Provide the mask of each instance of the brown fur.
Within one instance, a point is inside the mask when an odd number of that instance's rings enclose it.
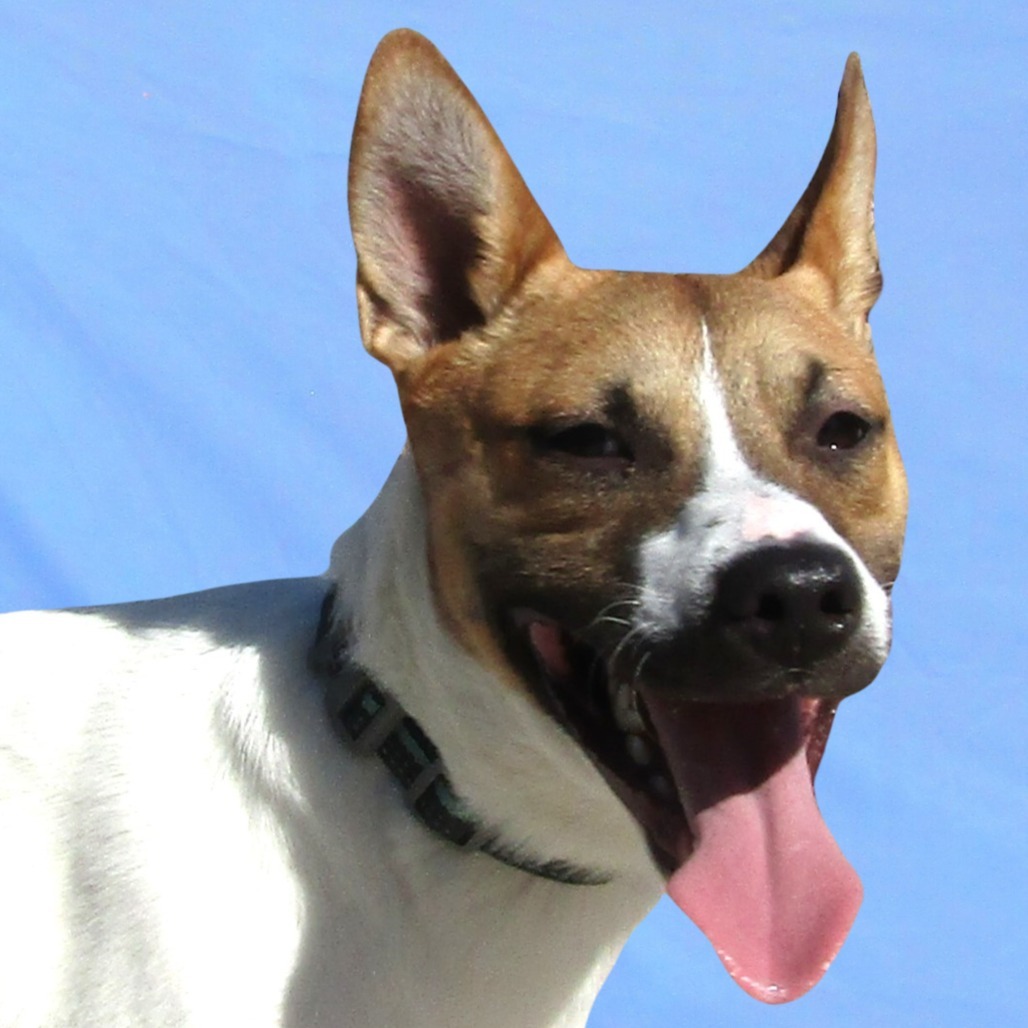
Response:
[[[697,276],[587,271],[572,265],[479,107],[434,47],[416,34],[401,31],[386,37],[373,59],[358,114],[349,180],[353,228],[359,259],[358,298],[366,348],[394,371],[429,512],[430,556],[440,610],[467,647],[494,665],[504,666],[497,613],[529,598],[561,603],[564,621],[580,628],[633,587],[632,542],[671,524],[698,481],[702,443],[693,385],[701,352],[701,319],[706,320],[740,446],[754,468],[815,504],[884,584],[898,572],[907,489],[866,319],[881,286],[873,225],[874,127],[857,58],[849,58],[829,146],[811,184],[775,238],[753,263],[734,276]],[[583,420],[611,424],[631,443],[633,465],[591,473],[535,451],[533,429]],[[858,410],[879,428],[857,457],[826,460],[811,442],[825,416],[839,406]]]

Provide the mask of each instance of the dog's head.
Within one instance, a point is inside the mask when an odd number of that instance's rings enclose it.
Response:
[[[793,998],[819,979],[857,911],[860,887],[818,817],[811,785],[838,700],[871,682],[889,647],[889,591],[898,569],[906,509],[905,481],[866,319],[881,287],[873,225],[874,128],[858,62],[848,62],[833,131],[817,174],[781,230],[750,266],[731,276],[596,272],[573,266],[474,99],[431,44],[411,31],[388,35],[373,59],[363,91],[351,156],[350,205],[358,259],[358,301],[364,345],[394,372],[428,514],[430,568],[437,605],[449,629],[467,650],[534,698],[578,741],[638,821],[674,898],[709,935],[732,974],[752,993],[770,1001]]]

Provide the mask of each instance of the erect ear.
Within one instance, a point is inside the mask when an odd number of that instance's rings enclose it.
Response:
[[[866,318],[882,288],[874,226],[873,192],[876,154],[875,127],[858,55],[850,54],[843,77],[833,129],[820,164],[797,206],[764,251],[743,272],[769,279],[800,269],[809,269],[819,275],[836,310],[862,335],[866,335]]]
[[[373,55],[361,94],[350,158],[349,195],[351,224],[358,260],[358,304],[363,341],[370,352],[398,372],[430,348],[490,320],[535,266],[550,257],[564,255],[561,246],[492,128],[466,87],[431,43],[411,30],[397,30],[384,37]]]

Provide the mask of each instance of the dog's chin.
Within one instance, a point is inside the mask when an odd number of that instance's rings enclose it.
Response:
[[[506,618],[508,655],[541,704],[588,755],[642,829],[655,863],[669,876],[691,855],[695,840],[691,824],[697,812],[736,792],[745,792],[760,785],[803,746],[813,779],[825,747],[838,701],[807,693],[805,676],[779,676],[744,699],[734,694],[723,700],[689,697],[669,685],[666,672],[646,675],[647,662],[636,653],[631,670],[607,657],[563,624],[522,607]],[[718,737],[728,724],[730,733],[744,739],[745,761],[728,773],[709,774],[702,764],[683,776],[684,752],[710,750],[707,740]]]

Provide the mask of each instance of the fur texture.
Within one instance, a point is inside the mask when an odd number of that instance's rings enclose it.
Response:
[[[747,739],[764,740],[763,713],[804,707],[795,747],[730,799],[744,805],[788,763],[810,812],[813,776],[838,698],[870,682],[888,649],[888,588],[898,568],[906,506],[905,481],[866,327],[879,282],[871,212],[875,136],[857,61],[849,61],[829,149],[800,204],[758,260],[734,277],[585,271],[572,265],[477,104],[432,45],[412,32],[396,32],[375,53],[363,91],[351,158],[350,207],[358,259],[358,302],[364,346],[394,372],[410,441],[375,504],[336,544],[325,577],[240,585],[172,599],[75,611],[11,614],[0,619],[0,1027],[129,1028],[192,1026],[572,1028],[581,1024],[627,936],[661,894],[671,869],[691,862],[701,808],[688,784],[690,724],[695,633],[716,634],[710,653],[741,653],[731,682],[717,658],[706,662],[704,687],[734,700],[714,713],[732,752],[748,760]],[[328,592],[338,595],[330,635],[417,719],[440,750],[455,791],[505,842],[535,861],[566,861],[610,877],[606,885],[569,887],[440,841],[410,815],[381,761],[356,756],[334,735],[324,713],[324,682],[307,664]],[[714,616],[716,585],[740,554],[797,538],[815,543],[852,571],[852,621],[830,659],[811,656],[801,635],[793,664],[753,648]],[[731,734],[735,698],[768,700],[749,706],[743,737]],[[789,998],[758,966],[747,988]],[[655,733],[635,708],[637,688],[661,719]],[[596,701],[594,671],[606,660],[608,697]],[[580,681],[574,657],[586,646],[594,658]],[[632,659],[626,681],[617,680],[619,655]],[[815,952],[817,976],[832,952]]]

